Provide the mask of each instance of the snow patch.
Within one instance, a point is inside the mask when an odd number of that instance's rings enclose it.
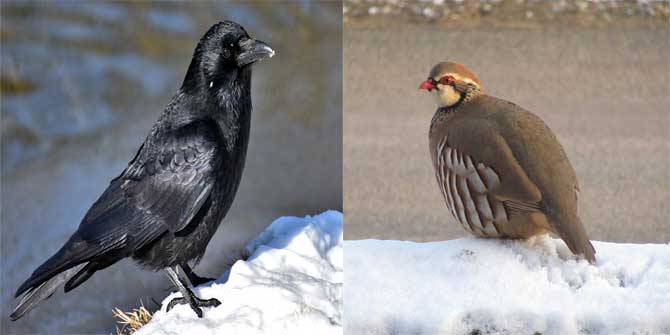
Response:
[[[419,243],[396,241],[363,240],[345,242],[345,334],[534,334],[670,334],[670,244],[627,244],[595,242],[597,265],[592,265],[573,256],[561,240],[542,236],[528,241],[507,241],[466,238],[441,242]]]
[[[152,321],[139,330],[135,335],[156,334],[291,334],[299,333],[318,334],[342,334],[342,297],[343,273],[342,231],[343,215],[336,211],[329,211],[313,217],[283,217],[276,220],[260,235],[245,248],[250,256],[246,261],[238,261],[217,282],[203,285],[194,289],[195,294],[204,299],[215,297],[223,303],[215,308],[203,308],[204,317],[200,320],[187,305],[177,305],[168,313],[164,312],[167,303],[181,294],[173,293],[164,300],[161,310],[154,314]]]

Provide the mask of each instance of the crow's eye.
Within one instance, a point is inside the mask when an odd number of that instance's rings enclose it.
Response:
[[[231,57],[231,51],[229,49],[225,48],[222,50],[222,54],[223,58],[227,59]]]

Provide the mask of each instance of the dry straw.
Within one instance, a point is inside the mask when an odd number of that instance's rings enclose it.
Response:
[[[116,335],[130,335],[146,324],[151,320],[152,314],[144,306],[142,302],[140,302],[140,307],[136,308],[129,312],[124,312],[118,308],[114,308],[113,313],[115,317],[119,319],[117,323],[121,325],[121,329],[117,325],[116,331]]]

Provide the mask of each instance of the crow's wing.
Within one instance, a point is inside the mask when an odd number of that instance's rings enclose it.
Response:
[[[220,132],[213,120],[196,122],[174,130],[162,131],[154,129],[124,172],[114,180],[89,210],[78,229],[60,250],[36,270],[31,276],[17,291],[16,296],[30,289],[37,287],[54,276],[70,268],[112,251],[135,250],[154,240],[167,231],[176,232],[186,227],[209,196],[215,176],[216,160],[225,160],[224,150],[220,150]]]
[[[225,155],[217,155],[220,139],[218,127],[212,120],[208,122],[202,121],[174,130],[158,134],[147,140],[135,158],[121,176],[113,181],[103,197],[90,209],[78,231],[85,240],[107,240],[112,241],[126,235],[127,243],[131,243],[134,248],[138,248],[167,230],[174,233],[185,228],[209,196],[215,178],[214,167],[217,159],[223,160]]]

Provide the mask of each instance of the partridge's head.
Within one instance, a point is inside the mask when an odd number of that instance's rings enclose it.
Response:
[[[476,89],[481,89],[480,81],[474,73],[462,65],[451,62],[442,62],[435,65],[430,72],[428,79],[421,83],[419,89],[425,89],[434,96],[439,107],[450,107],[460,102],[463,97],[471,90]]]

